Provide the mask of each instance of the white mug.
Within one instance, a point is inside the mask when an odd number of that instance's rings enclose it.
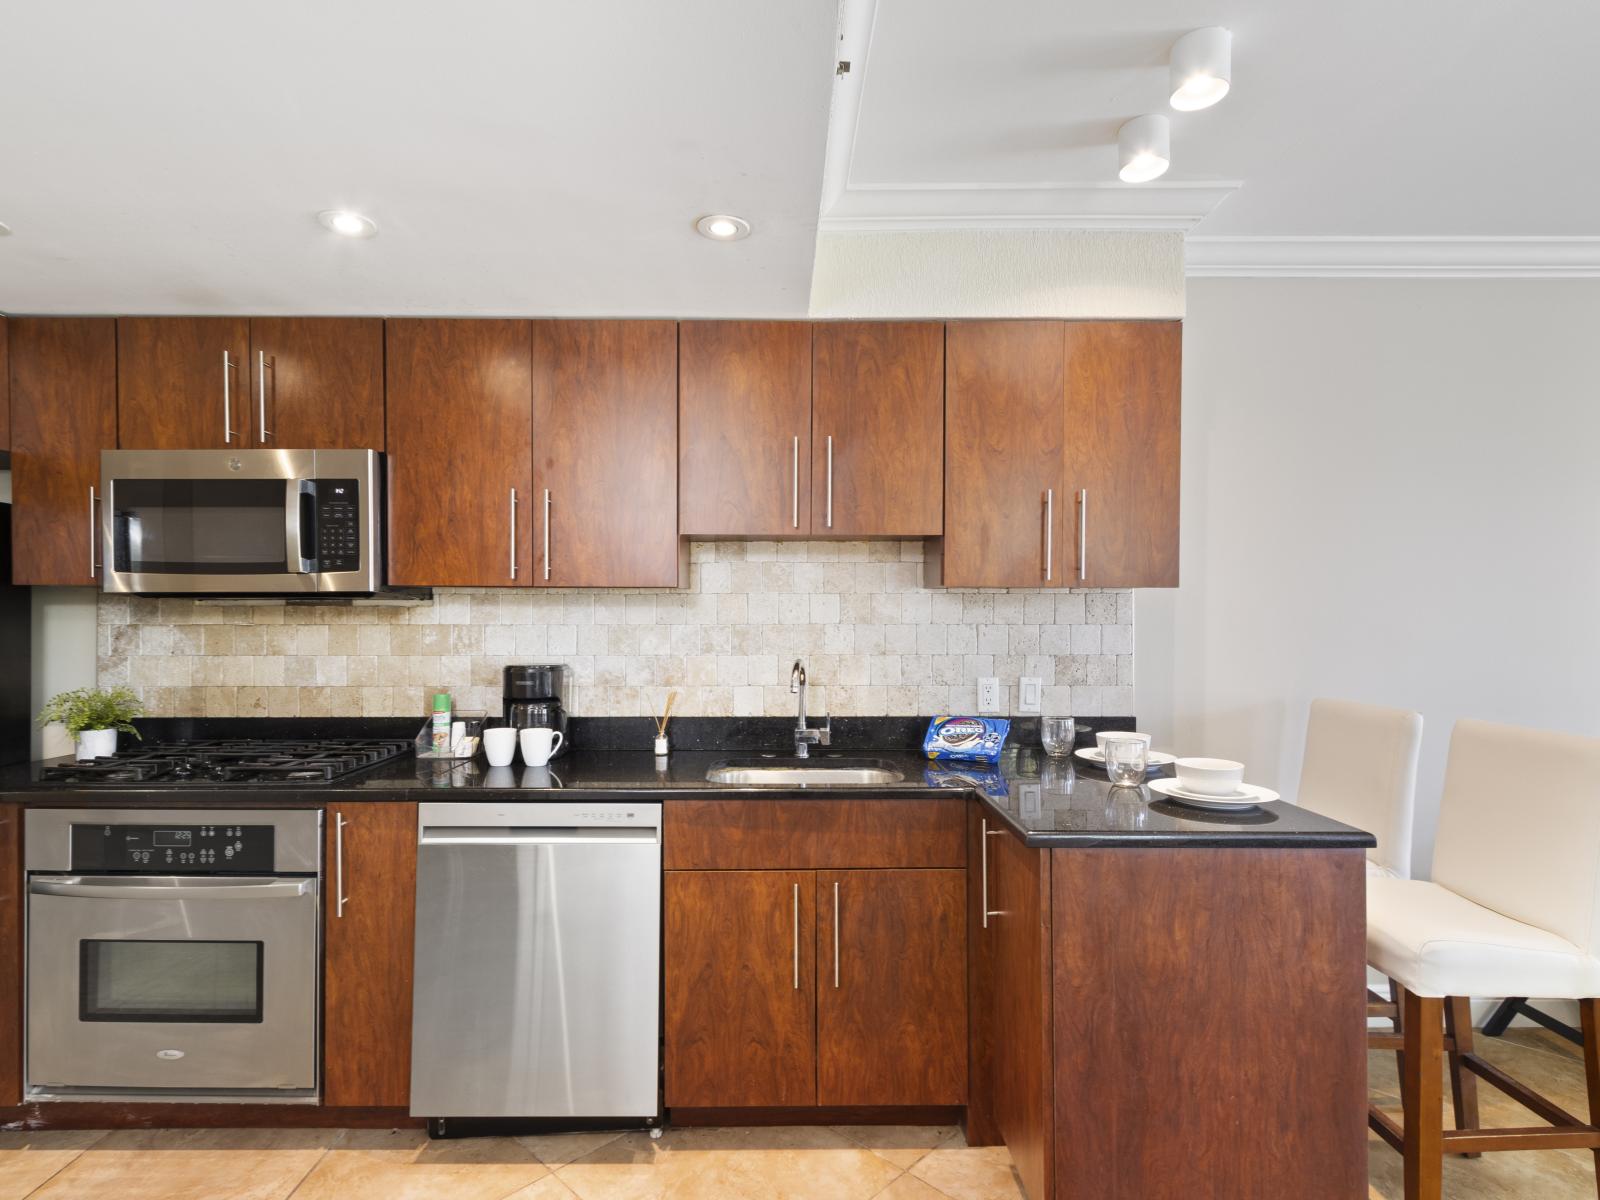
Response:
[[[483,730],[482,742],[487,761],[491,767],[506,767],[511,764],[516,753],[518,737],[516,729],[502,726]]]
[[[530,727],[520,730],[520,743],[523,760],[529,767],[545,767],[564,740],[561,732],[545,727]]]

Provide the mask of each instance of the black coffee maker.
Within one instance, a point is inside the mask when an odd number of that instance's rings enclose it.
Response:
[[[566,666],[558,664],[507,666],[503,673],[503,715],[507,725],[515,729],[545,727],[561,733],[560,747],[553,757],[561,757],[570,750],[563,700],[566,682]]]

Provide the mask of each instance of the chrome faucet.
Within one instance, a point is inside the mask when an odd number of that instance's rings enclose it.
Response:
[[[797,659],[792,666],[789,691],[798,696],[796,725],[794,733],[796,758],[808,758],[810,745],[828,746],[831,741],[831,715],[825,715],[824,724],[821,728],[812,728],[807,724],[806,701],[807,676],[803,663]]]

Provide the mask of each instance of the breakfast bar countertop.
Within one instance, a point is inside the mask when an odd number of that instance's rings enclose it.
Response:
[[[1234,813],[1193,809],[1140,788],[1113,788],[1098,768],[1072,760],[1051,760],[1037,745],[1010,745],[996,765],[931,760],[909,749],[813,750],[809,763],[820,766],[831,759],[870,760],[891,766],[903,776],[899,782],[859,785],[736,785],[707,783],[706,772],[719,762],[767,757],[750,751],[681,750],[660,761],[640,750],[578,749],[544,767],[489,767],[481,761],[400,759],[329,784],[210,788],[56,785],[38,782],[39,763],[0,768],[0,800],[38,805],[184,807],[228,805],[257,807],[390,800],[491,800],[733,798],[925,798],[957,792],[976,795],[993,815],[1032,847],[1366,848],[1376,844],[1372,835],[1280,800]],[[797,762],[786,754],[767,752],[775,766]]]

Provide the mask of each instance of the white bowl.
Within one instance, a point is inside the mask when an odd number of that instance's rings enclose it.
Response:
[[[1177,759],[1175,765],[1176,778],[1181,788],[1198,794],[1219,796],[1237,793],[1243,780],[1244,764],[1235,761],[1215,758],[1191,757]]]
[[[1144,742],[1148,753],[1152,735],[1148,733],[1129,731],[1117,731],[1097,731],[1095,735],[1097,748],[1104,754],[1106,747],[1106,742],[1113,740],[1135,740]]]

